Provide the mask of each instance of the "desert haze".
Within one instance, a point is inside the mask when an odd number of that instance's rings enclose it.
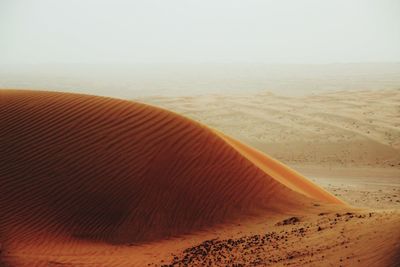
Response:
[[[216,94],[224,95],[271,92],[280,96],[302,96],[316,93],[338,91],[398,89],[400,82],[400,63],[374,63],[298,64],[275,64],[231,62],[223,63],[201,62],[199,63],[156,63],[128,64],[114,63],[104,64],[82,64],[77,63],[61,64],[0,64],[0,88],[13,88],[57,91],[83,93],[130,99],[149,96],[190,96]]]

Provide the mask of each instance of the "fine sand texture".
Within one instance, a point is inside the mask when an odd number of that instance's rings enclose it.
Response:
[[[216,128],[227,134],[252,146],[290,165],[315,165],[328,167],[393,167],[400,170],[400,89],[393,90],[343,91],[293,97],[267,93],[251,93],[244,95],[207,95],[176,97],[147,97],[139,100],[165,107]]]
[[[0,186],[0,266],[155,266],[166,265],[187,266],[244,265],[377,266],[395,266],[399,263],[400,213],[396,210],[374,211],[352,207],[289,167],[253,148],[223,133],[166,110],[136,102],[76,94],[7,90],[0,90]]]

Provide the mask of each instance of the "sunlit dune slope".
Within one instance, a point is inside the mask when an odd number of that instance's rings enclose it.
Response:
[[[159,108],[123,100],[75,94],[5,90],[0,92],[0,236],[1,242],[23,242],[38,235],[51,235],[73,239],[88,239],[115,243],[149,241],[183,233],[261,212],[279,213],[303,208],[315,201],[335,203],[341,202],[296,173],[292,173],[282,164],[266,160],[262,154],[256,156],[250,148],[186,118]]]
[[[299,192],[311,198],[333,203],[344,204],[344,202],[334,196],[330,193],[320,187],[316,186],[313,182],[282,163],[261,152],[238,141],[218,131],[213,130],[236,149],[244,156],[261,169],[268,175],[278,181],[282,184],[297,192]]]

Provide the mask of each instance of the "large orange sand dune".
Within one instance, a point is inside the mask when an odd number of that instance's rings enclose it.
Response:
[[[138,103],[108,98],[74,94],[25,91],[1,90],[0,95],[0,242],[4,252],[30,245],[56,244],[61,241],[65,245],[89,242],[116,244],[132,243],[136,244],[177,236],[227,222],[239,220],[259,214],[283,214],[295,210],[306,209],[316,203],[343,203],[333,196],[285,166],[231,138],[169,111]]]

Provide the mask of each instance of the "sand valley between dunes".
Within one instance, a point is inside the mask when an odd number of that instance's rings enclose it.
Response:
[[[400,266],[400,120],[399,111],[400,90],[341,92],[298,98],[281,97],[266,93],[244,96],[148,97],[132,101],[78,94],[14,90],[0,90],[0,266]]]

